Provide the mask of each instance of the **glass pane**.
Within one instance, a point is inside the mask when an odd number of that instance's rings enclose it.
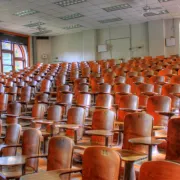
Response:
[[[14,56],[18,58],[22,58],[22,53],[20,48],[16,43],[14,46]]]
[[[27,67],[28,65],[28,57],[27,46],[22,45],[21,48],[22,46],[25,57],[25,62],[24,66]]]
[[[15,61],[15,69],[16,71],[24,69],[23,68],[23,62],[21,61]]]
[[[3,72],[6,73],[4,72],[8,72],[12,71],[12,66],[9,66],[3,65]]]
[[[12,57],[11,53],[2,53],[2,56],[3,64],[10,65],[12,65]]]
[[[2,42],[2,49],[7,50],[11,50],[11,43],[6,42]]]

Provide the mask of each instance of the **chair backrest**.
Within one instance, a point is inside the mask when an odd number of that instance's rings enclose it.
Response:
[[[142,112],[143,113],[134,113],[128,114],[125,116],[124,123],[124,132],[123,145],[123,149],[136,150],[134,151],[140,152],[147,153],[147,146],[137,145],[133,145],[127,141],[132,138],[145,137],[151,137],[152,133],[153,121],[153,117],[150,115],[146,113]]]
[[[119,102],[119,108],[126,108],[133,109],[137,109],[139,104],[139,97],[135,95],[124,95],[120,97]],[[127,114],[129,113],[121,110],[118,110],[118,121],[124,121],[124,119],[126,115]]]
[[[180,117],[178,116],[179,117],[175,117],[169,120],[168,124],[167,141],[166,158],[168,160],[176,160],[180,161],[180,155],[179,151],[180,145]]]
[[[20,139],[21,130],[21,126],[18,124],[10,124],[12,125],[8,125],[6,131],[6,136],[5,138],[4,143],[8,145],[18,144]],[[4,150],[3,148],[2,155],[5,156],[15,156],[16,152],[16,148],[5,148]]]
[[[72,104],[73,96],[73,94],[72,93],[68,93],[58,92],[57,95],[57,103],[61,103]]]
[[[110,131],[114,129],[115,112],[111,110],[107,109],[96,109],[93,114],[92,123],[92,130],[110,130]],[[100,136],[97,136],[93,135],[92,137],[91,135],[91,140],[92,144],[104,145],[105,143],[105,138]],[[109,141],[109,143],[110,145],[112,140],[110,136]]]
[[[34,104],[32,108],[32,117],[34,117],[38,119],[39,117],[39,119],[43,119],[44,117],[45,111],[46,113],[47,108],[45,104]]]
[[[106,108],[111,108],[112,106],[113,100],[113,96],[110,94],[98,94],[96,98],[96,106],[98,106]]]
[[[23,134],[22,145],[22,155],[30,156],[39,154],[40,152],[40,147],[42,135],[40,131],[36,129],[32,128],[32,129],[25,130]],[[37,171],[38,165],[38,159],[30,159],[26,161],[26,166],[29,167],[33,168],[36,172]]]
[[[49,107],[47,111],[48,116],[47,114],[47,120],[60,121],[61,121],[62,117],[62,107],[58,105],[53,105]]]
[[[124,76],[119,76],[115,77],[114,83],[117,84],[121,83],[125,83],[126,79]]]
[[[149,83],[154,84],[155,83],[164,82],[165,81],[165,77],[163,76],[152,76],[151,78],[150,76]]]
[[[76,100],[77,105],[88,106],[91,104],[91,95],[89,94],[79,93]]]
[[[107,83],[102,83],[104,84],[100,84],[99,87],[99,93],[111,93],[111,90],[112,86],[111,85]]]
[[[154,125],[162,125],[167,126],[168,121],[168,117],[163,115],[161,115],[155,112],[158,111],[168,111],[166,112],[170,111],[171,105],[171,98],[167,96],[153,96],[148,98],[147,109],[147,113],[148,113],[154,117]]]
[[[164,86],[163,84],[162,91],[162,95],[168,96],[169,94],[174,93],[180,93],[180,84],[165,84]]]
[[[40,93],[36,95],[35,98],[35,103],[34,101],[35,104],[42,103],[48,103],[49,97],[49,95],[45,93]]]
[[[84,130],[83,126],[84,122],[85,118],[85,109],[81,107],[73,107],[68,110],[67,120],[67,124],[77,124],[82,126],[83,127],[80,127],[77,131],[77,133],[78,139],[82,138],[83,134],[83,130]],[[66,130],[66,135],[72,138],[73,136],[74,138],[74,131],[72,130]]]
[[[175,162],[165,161],[150,161],[152,162],[147,162],[143,163],[140,169],[139,180],[176,180],[180,179],[180,174],[179,172],[180,168],[180,164],[174,163]]]
[[[130,93],[131,91],[131,86],[128,84],[121,83],[123,84],[118,84],[114,85],[114,89],[113,87],[114,91],[114,92],[119,93]]]
[[[21,101],[25,102],[29,102],[30,101],[31,93],[31,87],[29,86],[24,86],[26,87],[22,87],[21,94]]]
[[[176,76],[172,76],[171,81],[169,82],[174,83],[180,84],[180,75],[174,75]]]
[[[153,92],[154,90],[154,85],[152,84],[141,83],[140,85],[136,86],[136,95],[138,95],[138,97],[141,93],[146,92]]]
[[[0,83],[0,93],[4,93],[5,91],[4,85]]]
[[[2,134],[2,120],[0,118],[0,137]]]
[[[43,79],[41,83],[40,92],[50,92],[51,85],[51,81],[47,79]]]
[[[48,158],[47,161],[47,171],[55,170],[60,169],[66,169],[71,168],[72,164],[72,158],[74,142],[70,138],[63,136],[58,136],[56,137],[52,137],[49,142]]]
[[[83,156],[83,165],[82,170],[83,168],[82,175],[82,180],[100,180],[98,179],[105,180],[118,180],[120,176],[120,157],[118,153],[109,148],[105,147],[90,147],[86,149]]]
[[[9,103],[7,107],[7,114],[11,114],[19,116],[21,113],[21,104],[17,102],[11,102],[13,103]],[[7,116],[6,121],[7,124],[11,124],[18,123],[18,118],[15,116]]]
[[[21,104],[17,102],[11,102],[13,103],[9,103],[7,107],[7,114],[20,115],[21,113]]]
[[[8,95],[6,94],[0,94],[0,111],[6,111],[7,110],[8,100]]]

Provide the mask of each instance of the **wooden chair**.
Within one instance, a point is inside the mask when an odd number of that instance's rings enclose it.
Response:
[[[172,180],[176,180],[180,178],[179,169],[180,171],[180,165],[176,163],[168,161],[152,161],[150,162],[145,162],[141,167],[139,176],[139,180]]]
[[[38,168],[38,159],[27,159],[27,158],[40,153],[40,146],[41,134],[39,130],[34,129],[30,129],[23,132],[22,145],[11,145],[4,147],[7,148],[18,147],[22,147],[22,155],[15,156],[12,161],[7,161],[9,160],[8,157],[3,158],[3,160],[7,162],[7,166],[16,165],[16,162],[18,162],[17,165],[22,164],[20,163],[26,161],[25,165],[22,166],[23,170],[12,172],[2,172],[0,176],[4,178],[5,179],[19,179],[20,177],[28,172],[37,172]],[[0,157],[0,162],[2,162],[1,159]],[[4,151],[4,148],[3,149]]]
[[[104,84],[100,84],[99,87],[99,93],[111,93],[111,90],[112,86],[111,85],[107,83],[102,83]]]
[[[49,105],[49,95],[45,93],[39,93],[35,95],[34,103],[36,104],[40,103]]]
[[[125,83],[126,79],[124,76],[116,76],[114,82],[116,84]]]
[[[67,172],[60,173],[61,175],[60,177],[62,177],[62,175],[70,173],[75,172],[82,171],[82,180],[100,180],[98,179],[104,180],[108,180],[112,179],[115,180],[119,180],[120,176],[120,158],[118,153],[109,148],[105,147],[90,147],[86,149],[83,156],[83,163],[82,170],[76,170],[78,171],[70,170],[65,171]],[[91,156],[93,158],[88,158]],[[90,173],[87,172],[92,172]],[[98,166],[98,170],[97,168]]]
[[[18,124],[10,124],[12,125],[8,125],[6,129],[6,132],[4,137],[0,137],[3,139],[3,143],[1,144],[0,145],[0,155],[3,156],[14,156],[16,153],[16,149],[18,149],[13,147],[11,148],[4,148],[7,146],[11,145],[15,145],[19,143],[21,132],[21,126]]]
[[[147,105],[147,113],[153,116],[154,118],[154,125],[159,126],[167,126],[168,122],[168,117],[163,115],[158,114],[156,111],[162,111],[169,112],[171,107],[171,98],[167,96],[151,96],[153,97],[149,97]]]
[[[113,86],[114,93],[122,94],[131,93],[131,86],[128,84],[124,84],[123,82],[122,84],[118,84],[114,85],[114,88]]]
[[[154,85],[152,84],[142,83],[136,86],[136,95],[138,96],[143,93],[143,94],[151,92],[152,94],[154,91]]]
[[[41,83],[40,90],[40,92],[44,93],[48,93],[49,95],[51,88],[51,81],[47,79],[43,79]]]
[[[31,95],[31,87],[29,86],[24,86],[26,87],[22,87],[21,92],[21,94],[19,102],[24,106],[25,112],[27,111],[27,106],[30,101]]]
[[[112,139],[114,127],[115,114],[112,110],[106,109],[96,109],[93,114],[92,121],[92,129],[89,131],[87,131],[84,133],[91,136],[91,140],[90,145],[101,145],[110,146],[108,145],[112,144]],[[86,147],[86,143],[85,146],[79,143],[78,142],[77,147],[82,147],[82,148]]]
[[[180,124],[180,120],[179,116],[177,117],[171,117],[173,118],[169,120],[168,124],[167,141],[166,158],[166,160],[175,161],[180,162],[180,157],[179,150],[180,144],[179,146],[180,142],[179,133]]]
[[[119,105],[118,109],[119,107],[117,114],[117,120],[123,122],[126,115],[130,112],[135,112],[139,105],[139,100],[138,96],[134,95],[123,95],[125,96],[121,96],[119,100]]]
[[[11,102],[13,103],[9,103],[7,107],[6,122],[8,124],[14,124],[18,123],[18,117],[20,116],[21,112],[21,104],[17,102]]]
[[[143,113],[139,112],[141,113],[134,113],[128,114],[125,116],[124,123],[124,133],[123,144],[122,148],[124,149],[131,150],[139,152],[146,153],[148,152],[147,146],[139,145],[132,145],[128,140],[133,138],[144,137],[150,137],[152,136],[153,118],[152,116],[146,113],[142,112]]]
[[[65,131],[65,135],[73,139],[74,139],[75,143],[77,143],[77,141],[81,140],[83,136],[84,129],[85,113],[85,109],[81,107],[73,107],[69,109],[68,112],[67,116],[67,120],[66,124],[67,126],[62,128],[63,129],[67,130]],[[71,125],[77,125],[79,126],[78,129],[71,128]],[[57,128],[58,126],[60,128],[62,127],[57,125]],[[56,127],[56,125],[54,126]]]
[[[111,109],[113,102],[113,96],[110,94],[98,94],[96,98],[96,103],[94,107],[97,108],[106,108],[104,109],[108,108],[106,109]]]
[[[58,92],[57,95],[56,104],[61,105],[63,108],[63,113],[66,117],[69,108],[71,107],[73,99],[73,94],[70,92]]]
[[[4,112],[6,112],[8,103],[8,95],[6,94],[0,94],[0,116],[1,118],[1,114]]]

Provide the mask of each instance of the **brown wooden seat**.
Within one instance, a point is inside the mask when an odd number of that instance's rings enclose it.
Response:
[[[105,180],[111,180],[109,179],[118,180],[120,177],[120,170],[119,172],[120,166],[120,158],[118,153],[109,148],[105,147],[90,147],[85,150],[83,158],[82,175],[82,180],[100,180],[98,179]],[[67,170],[66,172],[60,173],[62,178],[63,173],[64,174],[66,174],[74,172],[73,170]],[[93,158],[88,158],[91,156]],[[92,173],[87,173],[90,171]],[[97,168],[98,166],[98,170]]]
[[[139,180],[166,180],[164,179],[171,180],[176,180],[180,178],[179,169],[180,171],[180,164],[168,161],[154,161],[150,162],[145,162],[141,167],[140,171]]]

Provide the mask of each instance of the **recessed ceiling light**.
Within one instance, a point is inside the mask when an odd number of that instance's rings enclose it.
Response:
[[[43,22],[35,22],[37,23],[32,23],[24,25],[24,26],[29,27],[33,27],[40,26],[46,24]]]
[[[82,27],[85,27],[79,24],[75,24],[77,25],[72,25],[64,27],[63,28],[63,29],[68,30]]]
[[[52,32],[52,30],[43,30],[45,31],[41,31],[33,33],[32,34],[36,36],[46,34]]]
[[[125,9],[132,8],[132,6],[130,6],[130,5],[126,3],[127,4],[123,4],[115,6],[114,6],[103,8],[102,9],[108,12],[120,10]]]
[[[14,15],[21,17],[31,15],[38,13],[40,12],[32,9],[28,9],[30,10],[26,10],[15,13]]]
[[[98,22],[103,23],[109,23],[119,21],[123,20],[120,18],[113,18],[111,19],[107,19],[98,21]]]
[[[156,12],[149,12],[144,14],[145,17],[152,16],[161,15],[170,13],[166,10],[164,10],[160,11],[155,13]]]
[[[63,20],[68,20],[78,18],[83,17],[85,16],[79,13],[76,13],[74,14],[69,15],[65,16],[59,18]]]
[[[55,2],[53,3],[62,7],[68,6],[81,3],[88,1],[86,0],[60,0],[62,1]]]
[[[173,0],[158,0],[160,3],[172,1]]]

